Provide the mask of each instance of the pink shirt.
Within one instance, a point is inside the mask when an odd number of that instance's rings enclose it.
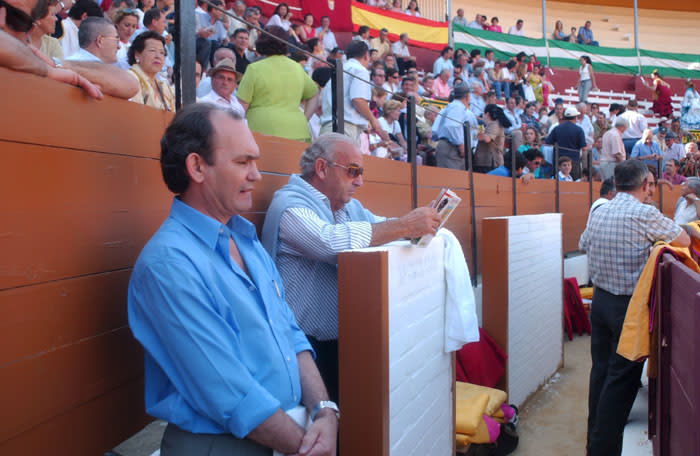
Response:
[[[495,25],[497,26],[492,25],[488,27],[487,30],[495,32],[502,33],[502,29],[500,25]]]
[[[671,182],[674,185],[679,185],[685,182],[686,182],[686,177],[681,175],[677,173],[672,177],[674,178],[670,178],[666,172],[664,172],[662,177],[667,180]]]
[[[433,91],[435,96],[439,98],[448,98],[450,94],[451,90],[447,83],[443,82],[441,78],[435,78],[433,85]]]

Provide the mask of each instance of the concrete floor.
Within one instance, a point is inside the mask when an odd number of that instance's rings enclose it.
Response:
[[[565,365],[553,376],[551,380],[529,399],[520,412],[518,432],[520,436],[519,448],[512,455],[517,456],[580,456],[585,454],[587,412],[588,380],[590,369],[590,336],[575,336],[572,341],[566,341],[564,345],[565,357]],[[647,438],[647,389],[646,384],[639,393],[626,428],[624,438],[623,456],[652,456],[651,442]],[[119,456],[158,456],[158,450],[165,424],[161,421],[155,421],[131,438],[114,449]],[[643,383],[647,383],[644,376]]]

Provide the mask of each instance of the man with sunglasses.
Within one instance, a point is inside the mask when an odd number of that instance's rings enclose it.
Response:
[[[338,397],[337,316],[337,253],[343,250],[378,246],[397,239],[418,237],[435,231],[441,221],[435,209],[426,207],[416,209],[397,219],[388,219],[374,215],[353,198],[355,192],[363,183],[363,155],[353,141],[346,136],[335,133],[320,135],[303,153],[300,160],[301,175],[291,175],[288,183],[275,193],[267,212],[262,232],[263,245],[275,261],[284,282],[287,300],[301,328],[307,336],[317,355],[316,361],[331,399],[337,402]]]

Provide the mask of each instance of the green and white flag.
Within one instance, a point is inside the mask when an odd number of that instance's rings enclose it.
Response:
[[[468,50],[479,49],[484,53],[486,49],[492,49],[496,59],[507,59],[522,51],[529,55],[535,54],[540,62],[545,62],[547,58],[547,43],[549,47],[550,67],[578,69],[580,65],[579,58],[583,55],[589,55],[596,71],[613,73],[634,75],[638,73],[640,62],[642,74],[649,74],[657,68],[663,77],[700,78],[700,55],[661,52],[641,49],[639,57],[634,49],[589,46],[560,41],[530,38],[468,28],[453,23],[454,48]]]

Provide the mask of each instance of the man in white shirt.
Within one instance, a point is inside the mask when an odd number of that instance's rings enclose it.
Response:
[[[78,0],[70,9],[68,13],[68,17],[61,22],[63,34],[59,39],[63,52],[64,57],[68,57],[80,50],[78,35],[78,30],[82,21],[88,17],[103,17],[103,14],[99,6],[92,0]]]
[[[369,103],[371,99],[371,85],[366,82],[370,80],[369,72],[367,68],[369,64],[369,49],[363,41],[351,40],[346,49],[347,61],[344,65],[343,83],[344,95],[343,105],[344,109],[344,133],[355,141],[359,146],[360,137],[369,124],[385,140],[389,140],[389,136],[382,130],[377,118],[373,115],[369,107]],[[323,90],[322,97],[321,135],[332,131],[332,95],[331,84],[327,83]]]
[[[460,8],[460,9],[457,10],[457,14],[453,19],[453,24],[457,24],[464,27],[467,27],[468,25],[466,18],[464,16],[464,10]]]
[[[522,19],[518,19],[515,26],[511,26],[509,30],[508,34],[513,35],[520,36],[524,36],[523,26],[524,22]]]
[[[477,13],[474,20],[467,25],[467,27],[474,29],[481,30],[483,30],[483,17],[481,14]]]
[[[453,67],[452,59],[453,55],[453,48],[447,45],[442,51],[440,56],[434,62],[432,74],[438,75],[445,69],[452,71]]]
[[[237,74],[235,70],[235,61],[229,58],[225,58],[209,71],[209,75],[211,79],[211,92],[198,101],[204,103],[209,103],[225,107],[244,117],[246,112],[234,94],[237,84]]]
[[[334,33],[330,29],[330,18],[327,16],[322,16],[320,20],[320,26],[316,30],[316,36],[322,41],[324,49],[327,55],[334,49],[338,47],[338,45]]]
[[[111,64],[116,63],[117,59],[116,55],[119,47],[119,39],[115,27],[110,20],[102,17],[88,17],[81,22],[78,33],[80,49],[73,54],[67,57],[66,60],[73,61],[84,61],[101,62]]]
[[[697,196],[700,195],[700,178],[696,177],[689,177],[683,185],[682,183],[681,195],[676,204],[674,215],[674,221],[678,224],[686,224],[700,219],[700,198]]]
[[[220,62],[225,59],[229,59],[237,63],[236,57],[231,49],[226,47],[221,47],[214,52],[212,65],[215,66]],[[198,98],[201,98],[207,95],[211,92],[212,88],[211,78],[205,73],[204,73],[198,86],[196,92]]]
[[[590,215],[594,212],[601,206],[607,203],[615,197],[616,193],[615,185],[614,181],[614,177],[609,177],[611,178],[604,179],[601,185],[600,192],[600,198],[593,202],[589,211],[588,219],[590,219]]]
[[[516,100],[513,96],[507,98],[504,113],[511,123],[511,127],[505,130],[505,134],[511,138],[511,150],[517,150],[523,143],[523,133],[522,129],[523,125],[520,116],[516,111]]]
[[[399,41],[395,42],[392,46],[392,52],[396,57],[399,68],[400,73],[404,74],[410,60],[411,61],[415,62],[416,57],[411,55],[407,46],[409,38],[407,33],[402,33],[399,38]]]
[[[583,129],[586,140],[586,143],[590,146],[592,146],[594,142],[594,128],[592,123],[590,119],[587,114],[588,107],[586,103],[578,103],[576,106],[580,113],[576,123]]]
[[[648,124],[645,116],[637,112],[638,104],[636,100],[633,99],[628,102],[627,110],[617,117],[625,118],[628,122],[628,127],[622,137],[626,152],[626,156],[630,157],[633,148],[637,141],[641,139],[644,130],[648,128]]]
[[[604,180],[614,177],[614,169],[617,164],[625,160],[625,151],[622,136],[628,125],[627,119],[618,117],[614,123],[614,127],[605,132],[602,138],[602,147],[600,157],[600,168],[603,181]]]

